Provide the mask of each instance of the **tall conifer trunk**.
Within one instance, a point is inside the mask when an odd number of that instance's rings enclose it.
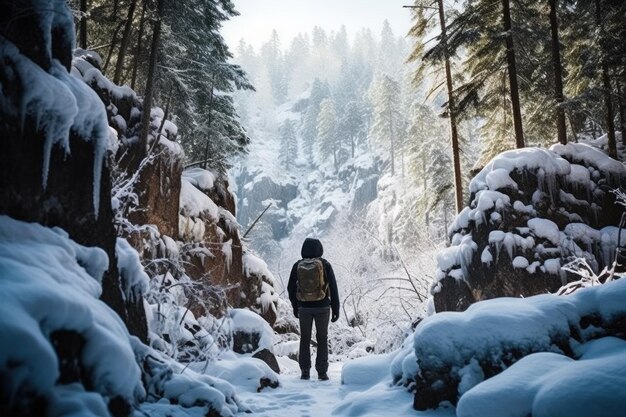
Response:
[[[141,118],[142,128],[139,143],[139,152],[140,159],[146,158],[147,150],[148,134],[150,129],[151,111],[153,93],[157,69],[158,54],[164,5],[164,0],[157,0],[156,19],[154,25],[148,71],[143,104],[142,119]]]
[[[618,106],[620,118],[620,122],[621,140],[623,145],[626,146],[626,110],[624,101],[624,96],[625,92],[622,85],[618,80],[617,84],[618,92]],[[625,75],[626,77],[626,70]]]
[[[142,43],[144,31],[145,23],[145,15],[147,0],[142,0],[142,9],[136,47],[131,80],[131,89],[135,90],[136,84],[137,74],[140,61],[140,57],[142,48]]]
[[[510,95],[513,115],[516,145],[517,148],[523,148],[525,145],[522,122],[518,83],[517,78],[515,51],[512,32],[512,28],[510,10],[510,0],[502,0],[503,14],[503,20],[506,44],[506,51],[510,90]]]
[[[458,135],[456,119],[456,110],[455,101],[453,93],[453,87],[450,60],[447,43],[447,36],[443,0],[438,0],[438,11],[440,23],[442,43],[444,50],[446,81],[448,96],[448,104],[451,133],[451,143],[452,147],[454,171],[456,212],[458,213],[462,210],[463,204],[463,193],[462,178],[460,162],[460,155]]]
[[[80,37],[79,35],[80,43],[80,47],[83,49],[87,49],[87,15],[86,17],[88,7],[87,0],[80,0],[80,10],[81,14],[80,27]]]
[[[114,75],[114,83],[119,84],[121,79],[127,48],[129,43],[133,20],[137,2],[137,0],[132,0],[129,6],[127,17],[125,24],[119,51],[117,59],[115,72]]]
[[[565,113],[562,104],[564,100],[563,92],[562,71],[560,53],[560,47],[558,27],[557,8],[557,0],[550,0],[550,11],[549,15],[551,31],[552,53],[552,57],[554,73],[554,81],[557,123],[557,134],[558,142],[562,144],[567,144],[566,126]]]
[[[606,57],[602,56],[601,73],[601,79],[603,87],[603,93],[606,110],[606,120],[608,144],[608,154],[613,158],[617,157],[615,129],[613,118],[613,107],[611,95],[611,83],[609,73],[609,69]],[[604,30],[601,13],[601,7],[600,0],[595,0],[596,12],[596,22],[602,36]],[[605,54],[601,49],[601,45],[599,45],[600,52],[603,56]]]

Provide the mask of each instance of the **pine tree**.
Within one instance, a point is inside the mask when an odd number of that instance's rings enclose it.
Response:
[[[452,71],[451,64],[451,55],[448,40],[445,13],[444,5],[442,0],[437,0],[437,4],[436,8],[439,19],[441,57],[443,61],[448,99],[447,106],[447,115],[450,121],[450,139],[454,164],[454,175],[455,187],[456,209],[457,213],[461,211],[463,204],[463,183],[461,171],[459,139],[458,132],[458,122],[459,118],[457,106],[457,99],[454,92]],[[415,61],[422,58],[423,50],[423,46],[420,41],[426,34],[426,32],[429,28],[428,21],[424,13],[424,8],[418,8],[417,14],[415,12],[416,22],[410,33],[411,35],[418,38],[418,44],[409,59],[409,61]],[[416,81],[420,82],[424,72],[422,67],[416,73]]]
[[[156,104],[168,109],[168,117],[176,119],[182,144],[185,149],[187,158],[194,161],[209,159],[215,169],[224,170],[228,165],[227,158],[246,149],[249,140],[238,119],[231,96],[234,91],[253,89],[246,76],[239,66],[228,62],[233,57],[220,33],[223,22],[238,14],[231,0],[211,0],[149,1],[145,0],[113,1],[94,0],[88,3],[90,19],[99,23],[89,25],[89,38],[93,45],[108,45],[102,52],[104,62],[102,71],[116,82],[128,83],[144,97],[144,109]],[[146,111],[142,123],[145,128],[139,138],[141,143],[147,144],[150,111]]]
[[[288,94],[288,82],[284,67],[284,58],[281,49],[281,43],[277,32],[274,28],[269,41],[262,46],[261,55],[267,69],[270,79],[270,83],[275,104],[280,105],[286,101]]]
[[[384,75],[374,88],[372,96],[374,121],[372,126],[371,137],[375,145],[388,147],[391,175],[395,175],[395,163],[396,143],[403,116],[400,112],[400,101],[401,95],[399,83],[386,75]]]
[[[305,90],[309,79],[310,79],[312,69],[309,64],[311,49],[310,41],[308,35],[298,34],[292,41],[285,57],[285,75],[289,85],[287,89],[290,94],[294,92],[299,93]]]
[[[290,170],[298,156],[298,145],[294,122],[287,118],[280,126],[280,135],[281,139],[280,144],[280,149],[279,160],[282,166],[287,170]]]
[[[233,103],[232,92],[238,89],[253,89],[242,69],[228,61],[233,57],[219,32],[223,22],[233,16],[238,15],[231,1],[183,0],[174,4],[170,2],[167,11],[169,28],[163,55],[168,57],[161,92],[174,95],[172,102],[172,112],[178,116],[181,142],[186,151],[186,156],[193,161],[204,160],[214,169],[225,170],[228,166],[228,157],[244,151],[250,140],[240,123]],[[167,101],[167,97],[161,97],[162,102]]]
[[[330,96],[328,84],[322,82],[316,78],[311,86],[311,90],[308,101],[308,105],[304,115],[304,119],[301,132],[301,136],[303,141],[303,146],[304,156],[311,162],[313,159],[313,151],[317,136],[317,121],[320,110],[320,105],[322,101]]]
[[[357,101],[350,101],[345,107],[343,115],[340,119],[338,126],[338,135],[341,142],[347,143],[350,150],[350,156],[354,159],[356,149],[360,142],[365,138],[367,131],[366,129],[365,112],[361,103]]]
[[[337,116],[334,104],[331,99],[324,99],[320,105],[320,111],[317,120],[318,149],[320,160],[324,161],[331,157],[332,157],[335,171],[338,171],[338,154],[340,150],[340,143],[337,136]]]

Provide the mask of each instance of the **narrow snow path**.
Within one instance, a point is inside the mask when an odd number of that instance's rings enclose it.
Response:
[[[290,416],[312,417],[331,416],[333,408],[346,396],[346,388],[341,385],[341,373],[342,363],[336,362],[329,365],[329,381],[318,381],[316,372],[312,369],[310,381],[301,380],[299,370],[287,370],[280,378],[281,386],[276,389],[265,388],[261,393],[240,392],[239,396],[247,407],[251,410],[254,416],[273,417]]]
[[[241,416],[250,415],[261,417],[328,417],[332,416],[351,417],[398,417],[407,416],[430,417],[455,417],[454,409],[435,410],[424,413],[412,409],[413,396],[402,387],[389,386],[386,382],[371,386],[365,380],[362,386],[341,385],[341,374],[343,363],[335,362],[329,365],[329,381],[319,381],[314,370],[309,381],[300,380],[300,370],[296,368],[287,369],[283,368],[280,377],[281,385],[275,389],[266,388],[260,393],[245,391],[238,392],[239,397],[252,414],[241,413]]]

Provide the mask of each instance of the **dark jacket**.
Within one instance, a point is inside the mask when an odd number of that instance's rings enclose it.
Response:
[[[293,265],[289,278],[288,287],[289,298],[294,309],[301,307],[308,307],[313,308],[331,306],[333,316],[339,316],[339,296],[335,276],[331,264],[326,260],[320,257],[323,255],[323,247],[321,243],[318,239],[306,238],[302,246],[301,254],[302,258],[320,258],[324,266],[324,273],[330,289],[325,298],[321,300],[312,302],[304,302],[297,300],[296,291],[297,293],[297,270],[300,260]]]

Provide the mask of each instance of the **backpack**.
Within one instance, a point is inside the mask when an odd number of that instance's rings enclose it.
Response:
[[[324,266],[322,260],[318,258],[305,258],[298,263],[297,272],[297,289],[296,296],[299,301],[308,302],[319,301],[325,298],[328,290],[328,284],[326,281],[324,271]]]

